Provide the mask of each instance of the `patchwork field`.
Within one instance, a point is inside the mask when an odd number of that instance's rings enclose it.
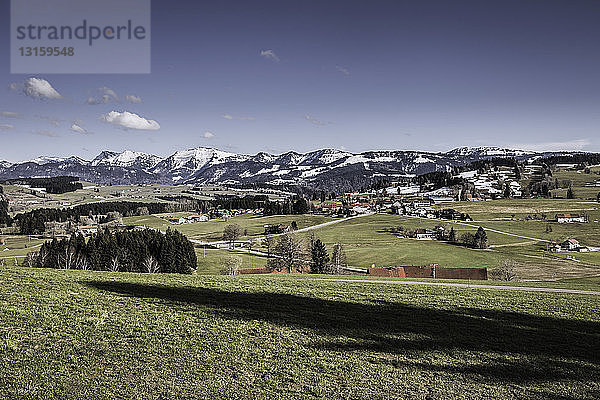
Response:
[[[191,224],[173,225],[168,222],[169,217],[190,214],[186,212],[123,218],[123,223],[148,226],[164,231],[169,228],[177,229],[192,239],[206,241],[221,241],[224,227],[235,222],[248,232],[241,240],[263,238],[264,225],[296,223],[300,229],[316,226],[313,232],[326,243],[329,249],[338,241],[344,245],[350,266],[365,268],[370,266],[419,265],[437,264],[443,266],[485,266],[493,271],[503,260],[510,259],[518,261],[518,275],[520,279],[549,280],[600,275],[600,252],[580,253],[548,253],[545,246],[550,242],[561,242],[569,238],[577,239],[582,245],[598,248],[600,244],[600,203],[588,201],[557,199],[529,199],[525,200],[504,200],[485,202],[454,203],[448,206],[470,214],[475,221],[455,223],[386,214],[369,215],[345,221],[322,215],[296,215],[264,217],[252,214],[246,214],[231,218]],[[465,232],[475,233],[477,227],[482,226],[486,229],[490,246],[488,250],[476,250],[437,241],[421,241],[409,238],[400,238],[386,230],[400,226],[407,230],[422,228],[433,228],[441,223],[446,229],[455,228],[458,237]],[[43,242],[39,239],[17,236],[6,236],[6,245],[0,248],[0,256],[10,264],[15,257],[21,259],[29,251]],[[233,252],[223,249],[198,249],[198,272],[204,274],[217,274],[221,267],[223,258]],[[590,223],[560,224],[553,221],[555,213],[585,213],[589,215]],[[238,253],[242,258],[244,268],[265,266],[266,260],[263,256]],[[335,224],[321,227],[317,225],[337,220]],[[255,245],[254,250],[266,251],[265,246]],[[309,236],[307,231],[299,234],[304,237]]]
[[[553,175],[560,181],[571,181],[574,187],[575,199],[518,199],[477,202],[460,202],[444,205],[437,208],[450,207],[470,215],[475,221],[467,223],[452,223],[382,214],[367,216],[312,230],[325,242],[329,249],[338,241],[345,245],[349,265],[357,267],[407,265],[484,266],[493,271],[503,260],[510,259],[518,261],[518,275],[520,279],[550,280],[600,275],[600,252],[551,254],[545,250],[548,242],[561,242],[567,239],[576,239],[584,246],[600,249],[600,203],[594,200],[596,194],[583,191],[589,189],[598,192],[600,188],[587,188],[583,186],[598,179],[600,168],[593,167],[590,174],[575,171],[557,170]],[[123,218],[124,224],[143,225],[164,231],[169,228],[177,229],[193,240],[210,241],[221,240],[225,226],[232,223],[239,224],[246,233],[240,240],[263,238],[264,225],[296,223],[300,229],[336,220],[324,215],[296,215],[263,217],[255,214],[246,214],[231,218],[191,224],[175,225],[168,222],[169,217],[188,215],[191,213],[170,213],[164,214]],[[42,200],[30,194],[23,188],[15,186],[4,186],[9,198],[27,207],[71,205],[92,201],[103,201],[108,199],[157,200],[158,196],[180,194],[186,187],[153,185],[149,186],[110,186],[98,187],[85,183],[86,189],[62,195],[52,195]],[[486,229],[490,246],[488,250],[475,250],[436,241],[419,241],[408,238],[399,238],[385,230],[401,226],[407,230],[431,228],[441,224],[447,229],[454,228],[459,236],[467,232],[474,233],[479,225]],[[19,261],[29,251],[42,243],[40,239],[6,235],[6,244],[0,247],[0,259],[12,265],[16,256]],[[216,274],[221,267],[223,258],[232,253],[226,249],[198,249],[198,273]],[[556,213],[570,213],[587,214],[590,223],[560,224],[554,222]],[[264,257],[241,254],[244,268],[263,266],[266,261]],[[225,188],[207,187],[197,194],[206,198],[219,194],[232,194]],[[44,202],[37,205],[27,203],[34,200]],[[259,244],[255,249],[265,251]]]
[[[600,296],[489,290],[322,281],[286,276],[181,276],[10,268],[1,268],[0,279],[0,399],[74,398],[78,399],[130,398],[134,399],[269,398],[301,399],[476,398],[511,399],[515,398],[564,399],[597,398],[600,394]]]
[[[253,237],[262,236],[264,232],[264,225],[273,225],[280,224],[289,225],[294,221],[300,229],[334,220],[330,217],[322,215],[313,215],[309,214],[305,215],[269,216],[264,217],[260,215],[252,214],[245,214],[227,219],[217,219],[204,222],[189,224],[174,225],[168,222],[169,217],[190,215],[192,213],[169,213],[163,214],[123,218],[123,222],[127,224],[142,225],[157,229],[164,231],[169,228],[178,230],[187,236],[192,239],[217,241],[222,239],[223,231],[228,224],[236,224],[240,225],[242,229],[247,230],[247,235],[242,238],[247,239]]]
[[[113,201],[166,202],[162,198],[170,196],[179,196],[190,189],[188,186],[182,185],[177,186],[171,185],[96,185],[92,183],[82,182],[83,188],[72,192],[61,194],[47,194],[16,185],[3,185],[4,192],[9,199],[14,212],[24,212],[35,208],[48,207],[52,208],[63,207],[68,207],[97,202]],[[216,196],[227,195],[264,194],[266,193],[247,190],[236,190],[218,186],[204,186],[201,191],[192,194],[188,193],[184,195],[200,200],[208,200]],[[282,193],[275,191],[269,191],[268,196],[273,199],[282,199]]]

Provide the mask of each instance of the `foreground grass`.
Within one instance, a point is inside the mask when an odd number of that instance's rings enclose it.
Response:
[[[179,276],[6,268],[0,270],[0,399],[70,398],[75,399],[129,398],[134,399],[182,398],[354,398],[554,398],[559,399],[592,398],[600,396],[600,297],[523,292],[318,281],[288,276]]]

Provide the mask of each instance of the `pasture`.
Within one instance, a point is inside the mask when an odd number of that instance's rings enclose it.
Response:
[[[288,399],[489,398],[575,399],[599,397],[600,386],[600,296],[458,288],[392,285],[351,282],[316,281],[307,276],[185,276],[32,269],[3,267],[0,271],[0,398],[7,399],[36,399],[49,398],[92,399],[119,398],[145,399],[274,398]]]

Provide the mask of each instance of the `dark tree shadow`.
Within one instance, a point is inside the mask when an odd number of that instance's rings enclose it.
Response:
[[[518,313],[467,308],[452,311],[426,308],[382,301],[366,304],[321,299],[288,294],[231,292],[202,288],[175,288],[167,286],[113,282],[93,282],[83,283],[100,290],[141,298],[157,299],[177,307],[204,306],[223,318],[241,320],[260,320],[279,325],[313,330],[318,334],[313,345],[320,349],[343,352],[352,351],[370,351],[390,355],[377,361],[399,366],[406,365],[428,370],[472,375],[474,379],[525,384],[529,382],[566,379],[590,383],[600,383],[600,323],[535,316]],[[420,359],[419,353],[424,351],[437,351],[451,354],[455,361],[450,364],[433,364]],[[485,362],[456,362],[465,351],[487,353]],[[409,357],[393,357],[402,354]]]

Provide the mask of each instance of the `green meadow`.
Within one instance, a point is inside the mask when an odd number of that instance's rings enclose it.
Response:
[[[160,275],[35,269],[4,267],[0,271],[0,399],[96,399],[117,398],[140,399],[275,399],[378,399],[405,398],[418,399],[473,398],[590,399],[600,395],[600,296],[521,292],[504,290],[394,285],[314,280],[307,276],[240,276]]]

